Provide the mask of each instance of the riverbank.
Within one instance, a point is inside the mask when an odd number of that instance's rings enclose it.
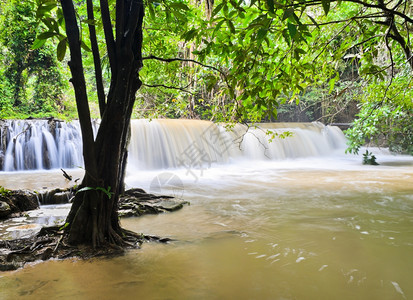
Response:
[[[71,257],[78,257],[87,259],[98,256],[110,256],[122,254],[126,249],[139,248],[143,242],[152,241],[166,243],[171,239],[136,233],[128,230],[123,230],[124,246],[114,246],[108,245],[96,249],[83,245],[70,245],[67,241],[67,235],[63,218],[56,220],[54,226],[43,227],[51,221],[39,217],[36,223],[29,218],[34,209],[39,209],[39,201],[43,196],[31,191],[13,191],[2,188],[3,193],[0,197],[1,211],[5,213],[0,216],[1,225],[0,230],[7,231],[26,232],[27,237],[0,240],[0,271],[14,270],[23,267],[26,263],[41,260],[45,261],[52,258],[63,259]],[[182,208],[188,202],[169,196],[148,194],[143,189],[132,189],[127,191],[119,198],[119,217],[132,217],[176,211]],[[19,222],[19,226],[9,227],[4,224],[8,217]],[[71,188],[64,192],[68,202],[75,189]],[[57,189],[43,194],[57,195],[53,191],[61,191]],[[48,203],[53,202],[52,199],[48,199]],[[60,202],[51,204],[62,204]],[[67,211],[71,208],[69,204]]]

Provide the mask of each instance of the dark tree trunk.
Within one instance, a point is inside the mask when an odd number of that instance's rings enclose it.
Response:
[[[96,140],[89,136],[83,136],[85,167],[85,176],[81,186],[85,188],[77,194],[67,220],[69,237],[69,242],[73,244],[86,243],[96,247],[109,245],[121,245],[125,242],[123,238],[123,231],[120,226],[117,211],[118,199],[123,187],[123,183],[127,154],[127,144],[130,122],[136,91],[140,88],[139,71],[142,66],[142,25],[144,14],[144,8],[143,3],[132,0],[118,0],[116,4],[117,13],[116,34],[116,42],[112,41],[113,35],[104,32],[107,39],[107,45],[111,58],[112,79],[105,109],[97,135]],[[73,78],[72,82],[75,89],[79,118],[81,124],[82,134],[89,130],[90,116],[86,96],[82,94],[85,87],[80,50],[79,35],[72,0],[61,0],[63,10],[65,18],[71,57],[70,65]],[[104,30],[110,30],[110,21],[103,15]],[[107,7],[102,7],[102,12],[107,11]],[[76,78],[81,76],[83,80]]]
[[[101,117],[102,117],[106,106],[106,103],[104,89],[102,71],[99,49],[97,40],[95,24],[90,23],[88,26],[89,28],[89,33],[94,64],[95,72],[95,78],[99,107]],[[87,10],[88,19],[91,23],[94,21],[93,2],[92,0],[87,0]]]

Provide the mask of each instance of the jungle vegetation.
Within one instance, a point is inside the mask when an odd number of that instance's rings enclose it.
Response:
[[[358,113],[347,133],[350,141],[349,151],[355,152],[368,140],[384,141],[395,151],[412,153],[413,121],[411,32],[413,28],[413,6],[409,0],[337,0],[248,0],[197,1],[175,0],[35,0],[22,2],[1,0],[0,117],[56,115],[73,116],[75,106],[82,131],[85,174],[81,191],[76,196],[65,228],[70,244],[91,244],[95,248],[110,245],[124,246],[131,234],[120,227],[117,211],[118,198],[123,189],[123,179],[127,157],[129,122],[132,117],[202,118],[220,122],[258,122],[276,120],[281,112],[290,110],[293,105],[303,105],[312,119],[319,109],[319,118],[325,122],[334,122],[342,112],[356,106]],[[93,117],[101,118],[99,130],[95,139],[90,122]]]
[[[354,126],[346,132],[349,139],[349,151],[356,152],[363,143],[370,142],[389,147],[396,152],[412,153],[412,87],[411,54],[412,4],[407,1],[394,1],[383,5],[389,9],[380,9],[381,1],[325,1],[299,2],[288,5],[268,0],[242,7],[230,1],[196,3],[181,1],[173,3],[148,2],[144,28],[144,52],[170,61],[146,60],[140,75],[145,79],[137,94],[133,118],[195,118],[217,120],[255,121],[282,120],[312,121],[318,120],[327,124],[353,121]],[[50,28],[39,20],[42,10],[51,8],[54,1],[2,1],[0,7],[0,118],[54,117],[66,119],[77,118],[74,93],[68,81],[70,76],[67,66],[68,55],[62,51],[57,61],[57,47],[60,41],[58,36],[49,37]],[[88,88],[95,89],[93,59],[89,56],[85,61],[85,74]],[[101,47],[102,78],[107,92],[110,75],[105,49]],[[97,95],[92,93],[89,98],[92,117],[99,118]],[[85,1],[76,1],[78,7],[86,19]],[[248,82],[236,81],[234,74],[242,79],[248,72]],[[85,52],[90,52],[90,42],[85,41]],[[87,30],[87,20],[82,20],[83,32]],[[269,105],[261,105],[262,99],[269,98]],[[245,112],[233,113],[241,106]],[[267,85],[274,77],[278,83]],[[98,31],[99,40],[103,39],[102,32]],[[245,90],[241,85],[252,86]],[[197,63],[209,64],[209,68]]]

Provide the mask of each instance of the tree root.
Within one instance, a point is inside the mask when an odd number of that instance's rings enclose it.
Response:
[[[116,234],[117,238],[113,239],[114,243],[107,242],[96,249],[89,245],[70,245],[68,242],[68,235],[59,230],[59,227],[44,227],[35,237],[5,241],[0,241],[0,271],[4,271],[15,270],[24,266],[25,263],[40,260],[44,261],[53,258],[61,259],[74,258],[88,259],[96,257],[111,257],[121,255],[128,249],[139,249],[143,242],[153,242],[168,243],[170,239],[140,234],[122,228],[122,236]]]
[[[0,241],[0,271],[14,270],[24,266],[25,262],[32,262],[38,260],[47,260],[51,258],[64,259],[75,257],[83,259],[87,259],[95,257],[111,257],[117,255],[121,255],[128,249],[139,249],[143,243],[148,242],[168,243],[172,239],[140,234],[121,228],[119,224],[111,225],[107,226],[106,231],[102,232],[103,224],[98,225],[97,219],[94,220],[90,219],[89,210],[81,209],[81,205],[87,205],[85,199],[76,197],[64,227],[60,226],[43,227],[37,235],[30,238],[12,240],[8,241]],[[145,193],[143,190],[135,189],[125,193],[125,197],[121,199],[120,207],[132,211],[131,215],[139,215],[151,213],[162,213],[180,209],[185,202],[178,200],[172,200],[172,197],[166,196],[157,196]],[[76,231],[72,232],[72,228],[75,217],[79,219],[79,223],[85,226],[78,226]],[[92,240],[84,239],[85,231],[89,224],[91,230],[89,233]],[[87,222],[94,222],[93,226]],[[132,210],[137,207],[137,211]],[[97,205],[91,205],[93,208]],[[78,244],[74,245],[78,240]],[[87,246],[84,242],[88,242]],[[80,214],[77,213],[81,210]]]

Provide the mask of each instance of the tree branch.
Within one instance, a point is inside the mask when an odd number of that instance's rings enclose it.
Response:
[[[313,61],[316,61],[320,55],[324,52],[328,45],[339,35],[351,24],[354,20],[351,19],[350,21],[341,28],[339,32],[332,37],[324,46],[321,50],[319,54],[315,57]]]
[[[182,88],[184,87],[179,87],[169,86],[162,84],[156,84],[150,85],[152,84],[142,84],[143,86],[151,88],[160,88],[160,87],[168,89],[180,90],[181,91],[192,95],[195,96],[195,94],[186,89],[188,87]]]
[[[360,16],[354,16],[350,18],[342,20],[329,21],[329,22],[313,24],[315,23],[304,23],[301,25],[306,26],[316,26],[316,27],[320,26],[324,26],[334,24],[338,24],[347,22],[353,20],[360,19],[364,20],[365,19],[377,18],[384,17],[386,16],[380,13],[375,13],[373,14],[366,15]]]
[[[97,168],[96,167],[94,142],[94,138],[90,115],[90,111],[88,101],[82,59],[80,38],[75,9],[72,0],[60,0],[65,21],[66,30],[70,52],[70,60],[69,64],[72,75],[72,79],[71,79],[75,92],[75,96],[80,125],[81,127],[83,147],[83,153],[86,173],[87,172],[96,177]]]
[[[112,26],[108,2],[107,0],[100,0],[100,3],[101,15],[104,31],[107,48],[107,49],[111,71],[112,75],[116,73],[115,56],[116,56],[115,47],[115,43]]]
[[[200,62],[192,59],[174,58],[163,58],[152,55],[149,56],[141,58],[143,59],[141,60],[149,60],[154,59],[152,60],[157,60],[168,63],[177,61],[182,62],[191,62],[200,65],[200,66],[214,70],[218,72],[223,76],[226,77],[226,75],[224,72],[217,68],[213,66],[207,65]]]
[[[345,2],[349,2],[358,4],[364,6],[364,7],[373,8],[379,9],[387,13],[393,14],[398,16],[404,19],[408,22],[413,24],[413,19],[408,16],[405,14],[393,9],[387,8],[384,4],[382,5],[377,5],[364,2],[360,0],[345,0]]]
[[[400,4],[396,4],[394,8],[387,8],[383,1],[379,2],[379,4],[371,4],[361,0],[328,0],[331,2],[338,2],[338,1],[354,3],[358,4],[367,8],[373,8],[382,10],[384,12],[393,14],[398,16],[402,18],[408,22],[413,24],[413,19],[406,14],[395,10],[399,5]],[[312,6],[321,6],[323,2],[322,0],[310,0],[308,1],[300,1],[296,3],[292,3],[284,6],[284,8],[306,8]]]
[[[88,25],[92,51],[94,64],[95,68],[95,76],[96,86],[99,105],[100,115],[102,118],[103,114],[106,107],[106,102],[103,83],[102,72],[99,49],[97,41],[96,33],[95,24],[89,23]],[[87,13],[89,22],[93,22],[95,21],[93,9],[93,0],[87,0]]]
[[[394,62],[393,57],[392,50],[389,44],[389,42],[390,32],[394,22],[394,18],[391,18],[390,23],[390,25],[386,31],[385,37],[385,41],[386,47],[389,53],[390,57],[391,65],[392,65],[391,70],[391,77],[390,82],[386,89],[385,94],[386,95],[389,88],[392,83],[394,76]]]
[[[380,34],[378,35],[376,35],[369,38],[360,42],[349,47],[349,49],[351,49],[355,47],[359,46],[373,39],[380,37],[384,37],[384,35]]]
[[[177,61],[182,62],[191,62],[199,65],[203,67],[211,69],[219,73],[223,78],[228,89],[232,91],[233,89],[227,79],[227,74],[226,74],[221,70],[216,67],[204,64],[198,61],[192,59],[174,58],[163,58],[152,55],[148,55],[150,56],[144,57],[143,56],[142,60],[151,60],[149,59],[157,60],[168,63]]]

